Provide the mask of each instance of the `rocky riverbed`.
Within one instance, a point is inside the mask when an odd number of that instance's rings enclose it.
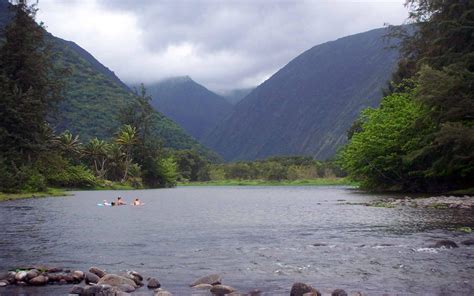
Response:
[[[56,267],[34,266],[29,267],[20,267],[14,270],[0,273],[0,289],[4,288],[10,285],[25,286],[36,286],[41,290],[40,286],[51,285],[71,285],[69,295],[104,296],[124,296],[131,295],[139,289],[142,295],[144,291],[150,291],[150,295],[157,296],[169,296],[174,295],[161,287],[161,284],[157,278],[153,277],[144,278],[141,274],[135,271],[129,271],[125,273],[117,274],[108,273],[101,269],[96,267],[91,267],[88,271],[70,270]],[[197,290],[207,290],[211,295],[256,296],[263,294],[260,290],[256,289],[245,292],[238,291],[231,286],[223,284],[222,277],[218,274],[211,274],[195,280],[193,283],[189,284],[190,287]],[[315,288],[304,283],[297,282],[293,284],[289,293],[292,296],[321,296],[322,294]],[[330,294],[333,296],[346,296],[349,294],[342,289],[336,289]],[[359,292],[353,296],[362,296],[363,294]]]
[[[412,198],[407,196],[403,198],[387,198],[369,202],[358,203],[354,203],[348,202],[344,204],[361,205],[377,207],[383,207],[392,208],[402,206],[407,206],[417,208],[424,208],[455,209],[470,209],[474,210],[474,196],[437,196],[425,198]]]

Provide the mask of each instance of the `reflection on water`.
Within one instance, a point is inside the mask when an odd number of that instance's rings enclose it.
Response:
[[[426,250],[426,243],[433,239],[451,239],[458,242],[474,236],[451,230],[461,226],[474,226],[472,211],[383,208],[349,205],[344,202],[366,202],[380,197],[355,192],[351,189],[341,187],[186,187],[178,189],[126,191],[96,191],[76,192],[75,196],[5,202],[0,204],[0,222],[3,227],[0,239],[0,271],[20,265],[46,264],[84,270],[96,265],[116,273],[131,269],[159,278],[165,288],[178,295],[190,295],[188,283],[198,277],[216,272],[222,274],[225,283],[244,291],[258,288],[272,295],[288,294],[293,281],[308,282],[324,292],[328,292],[335,288],[343,288],[350,292],[361,291],[371,294],[468,294],[474,291],[474,248],[463,246],[457,249]],[[69,291],[69,286],[49,286],[30,290],[26,288],[7,289],[9,294],[38,295],[63,294]],[[96,207],[104,199],[110,200],[120,194],[130,201],[137,196],[147,204],[142,207]]]

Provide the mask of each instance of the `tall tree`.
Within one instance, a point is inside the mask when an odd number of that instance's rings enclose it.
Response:
[[[62,98],[62,84],[60,78],[61,74],[59,70],[55,68],[49,46],[45,41],[45,31],[42,25],[35,22],[36,8],[27,4],[25,0],[19,0],[16,4],[11,6],[14,16],[4,32],[5,42],[0,49],[0,95],[2,99],[0,110],[0,147],[2,154],[13,160],[19,161],[27,159],[29,161],[39,155],[41,151],[45,150],[45,144],[48,136],[45,132],[46,117]]]
[[[136,128],[130,125],[124,125],[120,130],[116,138],[116,143],[124,147],[125,159],[125,166],[124,173],[123,177],[121,181],[122,183],[126,181],[128,176],[129,169],[132,164],[133,159],[132,158],[132,148],[137,142],[137,133]]]

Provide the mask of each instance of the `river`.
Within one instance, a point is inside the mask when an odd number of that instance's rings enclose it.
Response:
[[[365,202],[380,199],[380,195],[365,194],[348,187],[309,187],[181,187],[173,189],[122,191],[77,191],[73,196],[9,201],[0,203],[0,221],[2,228],[0,239],[0,271],[24,265],[39,264],[84,270],[96,266],[115,273],[132,269],[145,275],[158,278],[165,289],[177,295],[190,295],[194,293],[187,285],[198,277],[213,273],[222,274],[223,282],[243,292],[259,288],[267,295],[288,295],[293,282],[300,281],[313,285],[325,294],[338,287],[352,293],[360,291],[366,295],[397,294],[464,295],[474,294],[474,247],[462,246],[459,242],[474,235],[452,230],[462,226],[474,227],[473,211],[445,209],[383,208],[344,204],[347,202]],[[14,287],[0,288],[0,295],[65,295],[72,287],[55,285],[43,287]],[[145,206],[98,207],[97,203],[114,198],[119,195],[128,201],[137,196],[144,202]],[[455,249],[425,249],[430,240],[451,239],[461,246]],[[145,286],[137,290],[136,295],[151,295]]]

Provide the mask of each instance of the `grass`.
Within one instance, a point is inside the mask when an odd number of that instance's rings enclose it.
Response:
[[[339,185],[344,185],[357,186],[358,184],[345,178],[320,178],[316,179],[294,180],[271,181],[267,180],[217,180],[201,182],[179,182],[177,186],[316,186]]]
[[[65,196],[69,195],[62,189],[54,188],[48,188],[46,191],[42,192],[34,192],[12,193],[6,193],[0,192],[0,203],[1,201],[14,200],[21,199],[34,198],[38,198],[56,196]]]

